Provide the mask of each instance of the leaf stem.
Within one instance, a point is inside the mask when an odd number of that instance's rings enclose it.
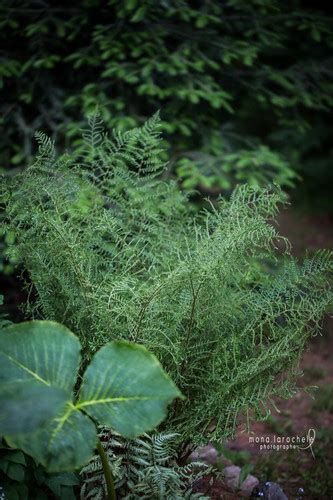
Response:
[[[98,437],[97,448],[100,457],[103,469],[103,471],[106,483],[107,491],[107,499],[110,500],[116,500],[116,494],[112,473],[108,459],[107,455],[99,438]]]

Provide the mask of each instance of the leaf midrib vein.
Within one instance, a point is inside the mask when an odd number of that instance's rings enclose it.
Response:
[[[89,405],[100,404],[105,404],[115,402],[124,402],[137,400],[141,401],[148,400],[159,400],[168,399],[166,398],[159,397],[141,396],[131,396],[127,397],[123,397],[107,398],[96,400],[92,400],[80,402],[76,405],[77,410],[78,409]]]
[[[2,351],[2,354],[7,357],[10,361],[18,366],[23,370],[27,372],[39,381],[43,383],[48,386],[52,385],[51,384],[42,378],[36,373],[34,372],[26,366],[19,362],[19,361],[12,357],[8,354]]]

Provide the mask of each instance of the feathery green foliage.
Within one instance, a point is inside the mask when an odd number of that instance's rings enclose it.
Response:
[[[154,352],[188,400],[176,404],[170,415],[168,425],[193,441],[200,442],[207,433],[215,439],[233,434],[239,413],[254,409],[257,418],[267,415],[267,405],[274,396],[290,397],[294,392],[299,358],[310,335],[317,331],[319,320],[333,301],[328,275],[332,270],[331,255],[324,251],[307,258],[301,266],[288,255],[288,242],[279,236],[272,222],[284,195],[278,187],[263,189],[244,185],[235,190],[229,201],[222,200],[199,215],[192,213],[190,204],[174,182],[163,180],[164,163],[161,159],[158,115],[154,115],[144,126],[124,133],[115,132],[111,139],[104,134],[98,117],[92,117],[89,130],[84,133],[84,147],[79,161],[69,155],[57,156],[51,141],[43,133],[37,136],[40,146],[35,163],[11,182],[7,191],[7,227],[16,235],[15,256],[30,273],[32,291],[37,292],[37,301],[28,305],[34,314],[63,323],[79,335],[87,358],[99,347],[111,339],[125,339],[141,343]],[[283,265],[273,264],[278,254],[282,255]]]
[[[152,499],[167,499],[171,500],[186,499],[201,499],[210,498],[193,492],[192,488],[199,479],[210,472],[211,468],[201,462],[193,462],[184,466],[178,466],[177,461],[176,443],[179,438],[177,434],[172,433],[146,434],[134,440],[127,440],[105,427],[101,427],[99,436],[108,457],[115,483],[116,491],[120,498],[129,499],[141,498]],[[100,458],[97,454],[86,467],[81,470],[83,485],[81,489],[81,498],[87,500],[102,500],[105,496],[105,485]]]

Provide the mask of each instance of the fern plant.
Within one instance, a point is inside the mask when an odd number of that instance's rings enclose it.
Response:
[[[134,440],[127,440],[105,427],[101,426],[99,436],[109,460],[115,482],[116,491],[120,498],[129,499],[141,498],[152,499],[162,499],[166,498],[173,500],[184,498],[193,499],[201,499],[210,498],[191,490],[202,477],[210,472],[211,468],[201,462],[194,462],[181,467],[177,463],[177,449],[176,444],[179,436],[174,433],[145,434],[141,437]],[[103,500],[106,489],[100,457],[96,455],[87,466],[81,470],[83,485],[81,489],[81,498],[88,500]]]
[[[295,393],[299,359],[309,337],[318,331],[320,319],[332,304],[332,289],[330,283],[332,261],[330,252],[322,251],[298,264],[289,254],[289,243],[278,234],[272,222],[284,197],[278,187],[263,189],[243,185],[235,190],[229,201],[223,200],[198,214],[193,212],[185,196],[172,180],[165,180],[159,132],[159,118],[156,113],[143,127],[108,137],[99,118],[94,116],[85,135],[80,161],[70,155],[57,155],[52,142],[42,133],[38,134],[39,150],[35,163],[9,183],[5,191],[7,228],[15,233],[17,242],[12,251],[30,275],[29,289],[38,297],[28,305],[28,314],[62,322],[79,336],[87,359],[104,343],[113,339],[123,339],[142,343],[156,355],[186,397],[185,402],[178,402],[169,414],[168,427],[194,443],[233,435],[239,413],[250,419],[252,409],[256,418],[265,417],[274,396],[289,397]]]

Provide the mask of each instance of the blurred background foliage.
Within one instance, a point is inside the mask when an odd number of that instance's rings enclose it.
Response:
[[[0,35],[1,135],[1,170],[25,166],[35,151],[33,134],[38,128],[51,135],[59,149],[68,148],[80,150],[80,133],[85,117],[98,107],[108,128],[129,128],[142,123],[157,110],[161,109],[165,139],[170,159],[170,172],[181,178],[184,189],[198,188],[204,194],[228,194],[236,183],[264,184],[273,181],[288,189],[296,185],[299,198],[308,199],[312,205],[320,192],[320,205],[331,206],[330,194],[332,147],[330,140],[329,115],[333,102],[332,9],[326,1],[232,0],[219,1],[159,0],[85,0],[78,2],[35,0],[2,0],[0,8]]]

